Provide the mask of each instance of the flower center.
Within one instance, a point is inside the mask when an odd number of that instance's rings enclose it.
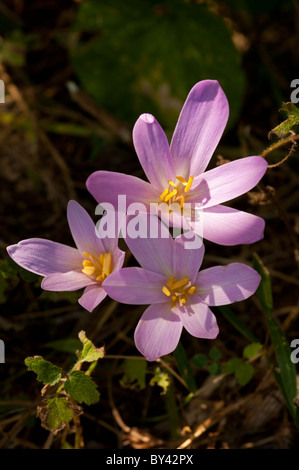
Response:
[[[166,286],[163,286],[162,291],[166,296],[171,297],[171,300],[176,303],[179,302],[181,308],[187,301],[187,295],[192,295],[195,290],[195,286],[193,286],[187,277],[177,281],[174,277],[167,280]]]
[[[190,176],[187,182],[182,176],[176,176],[176,181],[174,182],[171,180],[168,181],[169,187],[164,190],[160,197],[161,200],[170,204],[178,202],[182,208],[185,201],[185,195],[190,189],[194,179],[194,177]]]
[[[112,257],[111,253],[100,254],[98,257],[96,257],[86,252],[83,253],[87,259],[83,260],[83,267],[82,272],[87,275],[95,277],[95,280],[102,283],[107,276],[111,273],[111,269]]]

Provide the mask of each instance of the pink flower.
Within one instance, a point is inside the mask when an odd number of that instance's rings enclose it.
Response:
[[[198,249],[186,249],[185,244],[188,239],[186,234],[173,239],[164,225],[160,224],[162,232],[158,238],[125,238],[129,248],[141,267],[127,267],[113,273],[104,281],[103,286],[108,295],[117,301],[127,304],[149,305],[143,314],[136,328],[134,337],[136,346],[149,362],[173,351],[177,346],[183,327],[192,335],[199,338],[213,339],[217,336],[219,331],[215,317],[209,307],[228,304],[246,299],[256,291],[260,281],[260,275],[250,267],[241,263],[232,263],[225,266],[219,266],[208,268],[198,272],[201,265],[204,253],[204,244]]]
[[[142,202],[147,213],[151,203],[164,203],[169,206],[176,202],[179,209],[172,212],[174,225],[197,231],[196,223],[187,218],[181,223],[183,204],[203,204],[203,233],[197,233],[210,241],[223,245],[231,245],[256,242],[263,237],[264,221],[259,217],[221,204],[243,194],[253,188],[263,176],[267,168],[267,162],[259,156],[252,156],[236,160],[207,171],[206,168],[217,146],[226,125],[229,113],[228,104],[225,94],[217,81],[206,80],[198,83],[192,88],[183,107],[170,144],[162,128],[151,114],[141,114],[133,129],[133,140],[137,155],[149,182],[145,181],[133,176],[115,172],[97,171],[90,175],[86,183],[89,191],[99,203],[110,203],[117,211],[118,195],[126,195],[127,206],[136,202]]]
[[[85,287],[83,295],[78,300],[81,306],[91,312],[107,295],[102,286],[103,281],[113,272],[122,267],[125,253],[120,250],[117,245],[118,240],[111,238],[101,239],[97,237],[94,223],[86,211],[75,201],[69,201],[67,211],[68,223],[77,248],[70,247],[50,240],[37,238],[28,239],[7,247],[8,254],[18,264],[29,271],[45,277],[40,287],[49,291],[74,291]]]

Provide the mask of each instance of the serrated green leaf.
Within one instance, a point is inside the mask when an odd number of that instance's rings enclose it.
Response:
[[[136,388],[140,390],[145,388],[146,385],[145,380],[147,365],[147,361],[142,359],[141,360],[135,359],[125,359],[122,365],[123,371],[124,369],[124,374],[121,380],[121,384],[125,387],[128,387],[134,389]]]
[[[74,416],[71,410],[68,406],[67,400],[63,397],[59,397],[55,396],[54,398],[48,401],[48,405],[49,413],[47,419],[47,424],[52,431],[54,431],[59,428],[62,424],[70,421]]]
[[[262,345],[259,343],[251,343],[244,348],[243,353],[244,358],[249,359],[253,358],[255,356],[259,353],[262,348]]]
[[[86,375],[83,371],[73,371],[65,383],[64,386],[65,391],[75,400],[79,403],[85,403],[89,405],[99,402],[100,395],[97,389],[97,386],[90,376]]]
[[[168,374],[160,369],[161,368],[156,368],[154,372],[154,376],[152,377],[150,381],[150,385],[152,386],[156,384],[160,387],[162,388],[162,393],[163,395],[166,394],[170,384],[170,379]]]
[[[218,348],[214,347],[212,347],[209,352],[209,356],[212,360],[217,361],[219,361],[221,357],[221,352]]]
[[[196,392],[197,388],[196,382],[190,366],[189,360],[185,351],[185,350],[182,345],[179,341],[178,345],[174,351],[173,354],[177,364],[177,366],[181,376],[185,381],[191,392]]]
[[[250,381],[254,373],[254,369],[251,364],[247,363],[243,363],[241,362],[235,371],[235,377],[239,385],[244,386]]]
[[[25,359],[25,363],[28,369],[29,370],[35,372],[37,375],[37,379],[45,384],[54,385],[60,381],[61,377],[62,369],[59,367],[44,359],[40,356],[35,356],[33,357],[28,357]]]
[[[194,355],[191,361],[193,365],[199,368],[201,368],[207,365],[209,361],[208,357],[204,354],[203,353],[199,353],[195,355]]]
[[[281,110],[285,112],[287,115],[287,119],[274,128],[274,129],[270,132],[275,134],[280,138],[284,137],[288,134],[289,134],[292,129],[295,125],[299,124],[299,110],[295,105],[295,104],[291,102],[286,102],[288,103],[283,103],[282,108]]]
[[[84,331],[80,331],[78,336],[80,340],[83,345],[83,349],[77,353],[78,360],[81,362],[93,362],[98,360],[99,359],[104,357],[104,347],[98,348],[96,348],[92,342],[87,338],[85,333]]]

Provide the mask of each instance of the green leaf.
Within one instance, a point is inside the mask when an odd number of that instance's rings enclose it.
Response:
[[[81,347],[82,349],[82,343],[76,338],[64,338],[66,339],[62,339],[49,342],[45,344],[46,347],[51,348],[57,351],[63,352],[71,354],[75,354]]]
[[[245,347],[243,351],[243,355],[245,359],[250,359],[257,355],[260,351],[262,347],[263,346],[259,343],[251,343]]]
[[[68,405],[66,398],[63,398],[55,396],[54,398],[48,401],[48,405],[49,413],[47,419],[47,424],[50,429],[54,431],[61,427],[61,425],[70,421],[74,416],[71,410]]]
[[[36,356],[32,357],[28,357],[24,360],[28,370],[33,371],[37,374],[37,379],[45,384],[54,385],[60,381],[61,377],[62,369],[51,363],[51,362],[47,361],[40,356]]]
[[[272,369],[278,385],[283,395],[290,412],[294,419],[299,428],[299,421],[298,412],[293,401],[297,393],[296,367],[291,360],[291,349],[288,341],[285,335],[275,320],[272,315],[273,304],[272,295],[271,279],[267,269],[263,264],[259,257],[255,254],[253,264],[254,268],[258,271],[261,276],[261,282],[257,291],[257,295],[263,312],[265,316],[272,343],[275,353],[279,369],[277,372],[272,364]]]
[[[239,318],[233,311],[230,307],[226,306],[225,306],[218,307],[219,310],[224,317],[249,341],[252,342],[258,342],[257,338]]]
[[[81,362],[93,362],[98,360],[99,359],[104,357],[104,347],[98,348],[96,348],[92,342],[87,338],[85,333],[84,331],[80,331],[78,336],[83,345],[83,349],[77,353],[78,360]]]
[[[273,129],[273,130],[270,132],[275,134],[280,138],[281,138],[285,136],[290,133],[290,132],[295,125],[299,124],[299,110],[295,105],[295,104],[291,102],[286,102],[288,103],[283,103],[282,108],[281,110],[286,113],[287,117],[287,119]]]
[[[256,292],[257,297],[259,301],[264,314],[268,317],[272,315],[273,307],[273,303],[271,282],[270,275],[268,270],[263,264],[261,260],[256,253],[253,257],[253,268],[259,273],[261,277],[261,281],[258,288]]]
[[[128,387],[134,389],[140,389],[138,390],[144,389],[146,385],[145,380],[147,365],[147,361],[142,359],[141,360],[137,359],[125,359],[122,365],[123,371],[124,369],[124,374],[121,380],[121,384],[125,387]]]
[[[224,372],[227,374],[231,374],[236,372],[236,371],[242,364],[242,360],[239,358],[231,358],[226,364],[224,368]]]
[[[168,389],[170,385],[170,379],[168,374],[166,373],[168,372],[161,371],[161,369],[159,367],[155,369],[154,374],[150,381],[150,385],[152,386],[156,384],[160,387],[162,388],[162,393],[163,395],[166,394]]]
[[[181,376],[185,381],[191,392],[195,392],[197,389],[197,387],[195,379],[191,369],[189,361],[186,353],[185,350],[182,345],[180,341],[177,347],[174,351],[173,354],[177,364],[177,366]]]
[[[203,353],[199,353],[195,355],[194,355],[191,361],[192,361],[193,365],[199,368],[201,368],[207,365],[209,361],[208,357],[204,354]]]
[[[65,391],[75,400],[79,403],[85,403],[89,405],[99,402],[100,395],[97,389],[97,386],[90,376],[86,375],[83,371],[73,371],[65,383],[64,386]]]
[[[157,3],[150,0],[132,0],[128,3],[121,0],[111,0],[103,4],[97,0],[86,0],[79,5],[77,18],[74,27],[75,32],[88,32],[89,39],[80,40],[79,34],[70,51],[73,67],[83,88],[102,106],[119,119],[133,124],[141,113],[148,112],[160,117],[159,121],[169,130],[174,128],[180,109],[190,90],[198,81],[206,79],[217,79],[227,94],[230,105],[230,125],[235,121],[240,111],[245,87],[245,76],[241,64],[241,56],[233,44],[230,31],[221,17],[211,12],[206,6],[180,0],[162,0]]]
[[[221,352],[218,348],[214,347],[212,347],[209,352],[209,356],[212,360],[217,361],[219,361],[221,357]]]
[[[251,364],[247,363],[243,363],[241,362],[238,366],[235,371],[235,377],[239,385],[244,386],[250,381],[254,373],[254,369]]]
[[[220,368],[218,363],[216,362],[211,363],[208,367],[208,370],[211,375],[218,375],[220,371]]]

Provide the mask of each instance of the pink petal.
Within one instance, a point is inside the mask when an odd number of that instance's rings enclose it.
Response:
[[[102,284],[103,287],[110,297],[119,302],[127,304],[140,305],[168,302],[169,298],[162,291],[163,285],[165,285],[167,280],[163,275],[156,273],[137,267],[127,267],[129,268],[124,268],[109,275]]]
[[[90,312],[92,312],[102,301],[107,295],[107,294],[101,285],[97,284],[94,284],[87,286],[84,291],[82,296],[78,299],[78,303],[84,308]]]
[[[161,357],[174,351],[179,341],[182,330],[182,323],[179,316],[171,311],[171,303],[167,303],[151,305],[146,309],[137,325],[134,336],[135,344],[137,348],[148,361],[153,361]]]
[[[49,240],[36,238],[20,241],[18,244],[7,247],[8,253],[13,260],[22,267],[34,273],[44,276],[52,273],[65,272],[79,268],[82,264],[82,257],[77,249]]]
[[[91,254],[98,255],[101,253],[104,253],[104,248],[101,240],[97,237],[95,229],[95,224],[85,209],[79,204],[76,201],[72,200],[68,202],[67,211],[67,216],[70,229],[74,240],[77,246],[79,251],[83,254],[83,252],[87,252]]]
[[[198,338],[213,339],[217,337],[219,330],[217,323],[216,318],[206,303],[204,303],[199,295],[195,294],[187,298],[190,304],[182,307],[175,307],[175,311],[179,314],[184,327],[191,335]]]
[[[168,181],[175,179],[175,174],[167,138],[163,130],[152,114],[142,114],[137,121],[133,129],[133,140],[136,152],[146,175],[151,184],[161,192],[168,186]]]
[[[265,223],[263,219],[255,215],[234,209],[226,206],[219,205],[203,211],[203,237],[208,240],[221,245],[226,245],[249,244],[257,242],[263,238]]]
[[[174,239],[173,269],[173,273],[174,277],[178,280],[188,277],[192,284],[195,280],[202,262],[204,254],[204,246],[201,239],[195,235],[199,243],[189,242],[188,234],[184,234]]]
[[[104,203],[108,203],[112,205],[115,212],[124,213],[129,205],[138,202],[144,203],[147,211],[148,202],[153,201],[159,201],[159,193],[155,190],[151,184],[134,176],[120,173],[105,171],[96,171],[89,176],[86,182],[87,189],[89,191],[99,204]],[[119,195],[126,197],[119,198]],[[121,201],[122,201],[125,200],[123,205]]]
[[[217,81],[209,80],[205,80],[196,84],[191,90],[181,111],[177,125],[174,132],[170,148],[173,158],[176,174],[187,178],[191,176],[195,177],[204,171],[218,144],[226,125],[228,119],[229,111],[227,99],[222,89]]]
[[[167,227],[158,220],[156,216],[146,215],[139,216],[140,226],[140,231],[144,236],[142,237],[132,238],[132,235],[129,224],[132,220],[132,218],[128,217],[127,231],[125,240],[134,257],[141,266],[146,269],[158,273],[163,274],[168,277],[172,277],[173,265],[173,240]]]
[[[74,291],[95,283],[96,282],[81,272],[75,271],[71,271],[64,273],[55,273],[47,275],[43,280],[41,286],[44,290],[55,291],[59,292],[60,291]]]
[[[195,201],[203,203],[205,209],[217,205],[235,198],[245,193],[256,186],[266,171],[268,164],[262,157],[256,156],[252,156],[233,161],[214,168],[204,173],[202,179],[198,178],[195,187],[194,183],[187,198],[189,202]]]
[[[200,271],[196,279],[197,291],[201,299],[209,305],[213,306],[229,304],[246,299],[254,294],[260,282],[261,277],[253,268],[241,263],[232,263],[225,266],[216,266]]]

